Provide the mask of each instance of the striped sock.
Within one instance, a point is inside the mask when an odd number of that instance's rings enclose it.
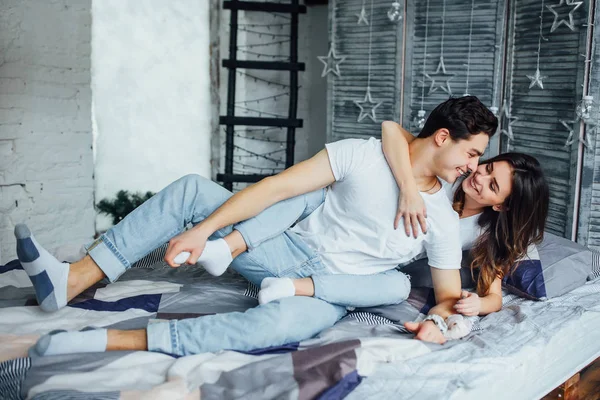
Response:
[[[69,271],[69,264],[60,262],[37,243],[28,227],[24,224],[17,224],[14,231],[17,241],[17,253],[19,260],[34,286],[38,303],[43,310],[49,312],[55,311],[65,306],[67,302],[67,282]]]

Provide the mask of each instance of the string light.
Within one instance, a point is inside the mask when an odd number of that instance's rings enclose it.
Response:
[[[256,81],[260,81],[268,84],[269,85],[273,85],[285,88],[289,88],[291,86],[277,82],[270,81],[266,79],[258,77],[255,76],[238,70],[237,72],[241,75],[243,75]],[[298,86],[298,89],[302,87]]]
[[[265,43],[256,43],[252,44],[238,45],[237,49],[244,48],[252,48],[268,46],[277,45],[290,42],[289,38],[288,40],[284,40],[271,42]]]
[[[467,68],[465,90],[464,96],[469,96],[469,85],[470,69],[470,65],[472,45],[472,37],[473,21],[475,2],[475,0],[472,0],[470,15],[469,39],[468,46],[468,50],[467,65],[466,63]]]
[[[249,54],[255,56],[260,59],[262,57],[266,57],[274,59],[274,61],[288,61],[291,59],[288,57],[286,58],[280,55],[275,55],[263,53],[254,52],[249,50],[239,49],[238,47],[238,51],[243,53],[245,54]]]
[[[266,32],[260,31],[255,31],[250,29],[242,28],[244,27],[240,28],[238,26],[238,30],[241,31],[249,33],[258,35],[260,37],[263,35],[275,38],[278,37],[289,37],[289,34],[279,34]]]
[[[257,103],[261,101],[271,100],[271,99],[275,100],[280,97],[287,96],[289,96],[289,93],[283,93],[275,95],[256,99],[240,101],[236,101],[235,105],[236,104],[243,104],[252,103],[256,102]]]
[[[354,102],[360,110],[357,122],[360,122],[368,116],[373,122],[377,122],[376,109],[382,105],[383,101],[377,102],[373,101],[371,94],[371,89],[370,84],[371,80],[371,67],[372,45],[372,28],[373,4],[373,0],[371,0],[369,19],[369,40],[368,67],[367,86],[365,96],[362,101],[355,100]]]
[[[529,90],[530,89],[537,85],[540,89],[544,90],[543,83],[543,79],[547,78],[546,76],[542,76],[539,69],[540,61],[541,47],[541,43],[542,39],[546,41],[548,40],[543,36],[543,20],[544,4],[544,0],[542,0],[541,10],[539,19],[540,19],[539,35],[538,42],[537,57],[536,70],[533,75],[526,75],[531,81],[529,86]]]
[[[258,114],[260,115],[258,116],[267,115],[279,118],[287,118],[287,116],[279,114],[267,112],[265,111],[257,110],[242,106],[236,105],[235,107],[246,111],[253,112]]]

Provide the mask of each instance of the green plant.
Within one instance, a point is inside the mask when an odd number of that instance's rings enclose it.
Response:
[[[120,190],[114,199],[103,199],[98,203],[96,207],[98,211],[111,217],[114,225],[118,224],[122,219],[136,208],[154,195],[154,193],[148,191],[144,194],[140,193],[130,193],[124,190]]]

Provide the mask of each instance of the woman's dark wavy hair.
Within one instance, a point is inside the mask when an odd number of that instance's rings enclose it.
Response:
[[[493,281],[498,277],[502,278],[513,272],[515,261],[526,254],[527,248],[534,243],[538,243],[542,240],[549,207],[549,187],[539,163],[534,157],[519,153],[504,153],[482,162],[480,164],[505,161],[512,167],[512,191],[503,204],[503,210],[498,212],[487,206],[477,221],[483,232],[476,241],[471,251],[472,260],[471,265],[471,271],[474,276],[474,268],[479,268],[479,274],[477,281],[477,291],[480,296],[486,295]],[[454,208],[460,215],[464,207],[465,195],[461,184],[454,194]]]

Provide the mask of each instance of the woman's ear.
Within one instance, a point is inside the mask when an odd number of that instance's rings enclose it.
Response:
[[[449,138],[450,140],[450,135],[449,131],[445,128],[442,128],[437,130],[434,134],[434,140],[437,146],[442,146],[444,142],[446,142]]]
[[[497,212],[505,211],[508,209],[502,204],[498,204],[493,206],[492,205],[492,209]]]

